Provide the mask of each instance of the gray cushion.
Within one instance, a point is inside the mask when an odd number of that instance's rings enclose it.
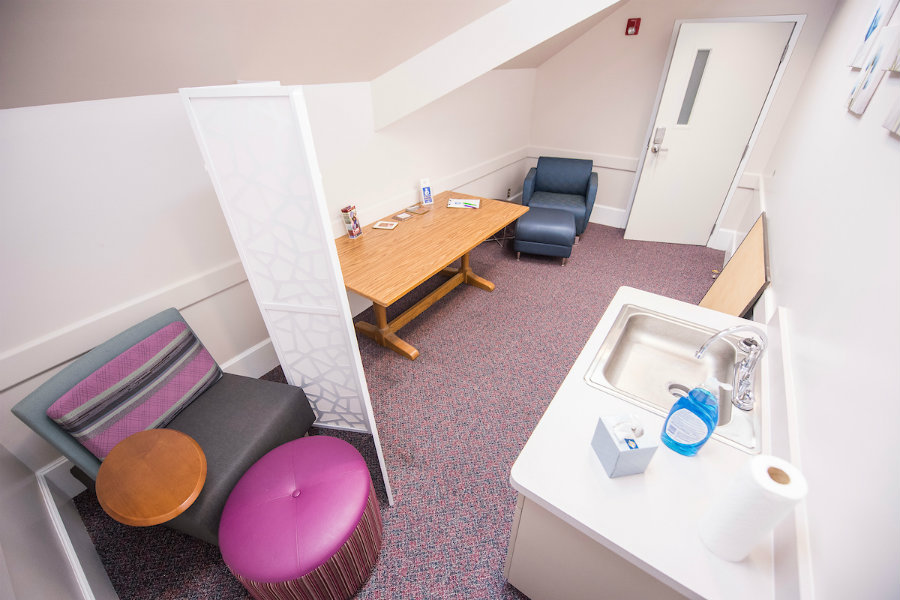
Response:
[[[576,194],[582,197],[586,196],[593,165],[591,160],[553,157],[539,157],[535,187],[535,191],[549,191],[566,194]]]
[[[584,196],[540,191],[536,191],[533,195],[529,204],[530,208],[539,208],[561,210],[567,211],[574,217],[575,231],[583,231],[585,223],[583,223],[589,215],[586,215],[585,200]]]
[[[529,211],[517,220],[516,236],[513,246],[514,251],[551,256],[564,257],[570,257],[575,235],[575,219],[569,211],[557,209],[531,207]]]
[[[246,470],[267,452],[284,443],[302,437],[313,423],[315,416],[302,390],[295,386],[250,378],[225,373],[222,379],[182,411],[167,427],[187,434],[196,440],[205,453],[207,461],[207,481],[192,507],[165,525],[217,545],[219,522],[224,505],[232,489]]]
[[[575,231],[574,217],[568,211],[553,209],[533,207],[517,220],[516,233],[517,239],[535,242],[551,243],[570,246],[574,243]]]

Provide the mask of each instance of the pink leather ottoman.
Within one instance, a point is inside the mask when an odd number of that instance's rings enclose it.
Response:
[[[255,599],[276,599],[345,600],[353,596],[368,579],[381,549],[382,527],[379,505],[365,461],[353,446],[337,438],[320,435],[298,439],[275,448],[254,464],[239,481],[226,502],[219,527],[219,543],[224,562]]]

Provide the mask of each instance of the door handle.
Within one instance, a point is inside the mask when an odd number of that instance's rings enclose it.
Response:
[[[655,154],[669,149],[663,148],[662,145],[666,132],[666,127],[657,127],[654,133],[654,136],[650,148],[651,152]]]

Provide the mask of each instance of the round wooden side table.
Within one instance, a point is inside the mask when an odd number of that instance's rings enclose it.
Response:
[[[149,526],[165,522],[184,512],[196,499],[205,483],[207,468],[206,458],[198,443],[188,435],[172,429],[158,428],[135,433],[117,444],[102,462],[96,480],[96,494],[102,508],[115,520],[131,526]]]

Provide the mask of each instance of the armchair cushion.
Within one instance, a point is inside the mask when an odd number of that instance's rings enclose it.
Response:
[[[48,416],[100,459],[104,459],[116,444],[130,435],[146,429],[165,426],[183,409],[221,377],[222,371],[185,322],[177,321],[169,324],[140,341],[89,375],[64,394],[46,410]]]
[[[585,197],[592,169],[592,160],[550,157],[539,157],[535,185],[536,191],[548,191],[563,194],[573,194]]]
[[[572,214],[575,221],[576,233],[583,231],[586,224],[585,205],[584,196],[549,192],[538,191],[533,194],[529,207],[534,208],[551,209],[562,210]]]

